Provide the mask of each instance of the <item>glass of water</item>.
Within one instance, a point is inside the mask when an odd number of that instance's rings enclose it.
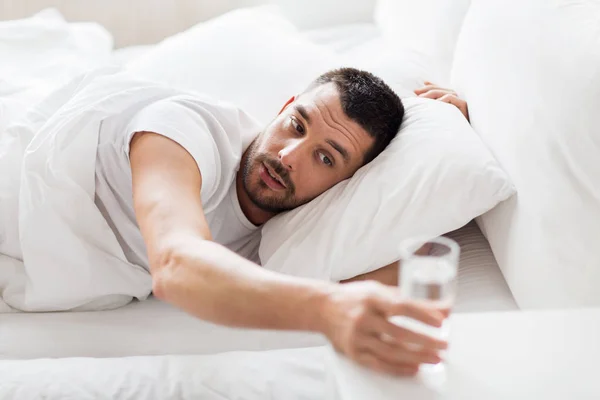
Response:
[[[413,239],[402,242],[400,246],[399,275],[399,285],[401,294],[404,298],[430,305],[448,315],[455,301],[457,284],[457,275],[460,252],[460,246],[454,241],[445,237],[438,237],[430,240],[422,239]],[[448,340],[449,332],[449,320],[445,319],[442,327],[438,328],[404,316],[396,316],[390,319],[395,324],[419,333],[443,340]],[[427,368],[432,366],[422,365]]]

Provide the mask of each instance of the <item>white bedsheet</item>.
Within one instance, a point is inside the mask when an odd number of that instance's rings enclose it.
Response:
[[[325,339],[319,335],[299,332],[284,332],[234,329],[216,325],[199,320],[153,297],[141,302],[137,301],[116,310],[92,312],[32,313],[19,313],[2,315],[0,326],[0,359],[20,359],[74,357],[118,357],[152,355],[187,354],[210,354],[229,351],[250,351],[317,346],[325,343]]]
[[[83,400],[146,399],[150,400],[179,399],[221,400],[225,399],[256,400],[274,399],[281,400],[295,400],[334,399],[326,394],[325,348],[293,349],[262,352],[235,352],[209,356],[167,356],[96,359],[90,358],[50,359],[23,361],[0,361],[0,400],[28,400],[38,399],[55,400],[72,399]]]

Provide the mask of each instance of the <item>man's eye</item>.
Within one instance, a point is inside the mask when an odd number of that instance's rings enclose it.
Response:
[[[304,133],[304,129],[302,125],[299,124],[297,120],[293,117],[289,117],[291,118],[291,123],[293,127],[298,133],[302,134]]]
[[[326,154],[320,153],[319,152],[319,157],[323,163],[329,166],[332,166],[333,164],[333,163],[330,158],[325,155]]]

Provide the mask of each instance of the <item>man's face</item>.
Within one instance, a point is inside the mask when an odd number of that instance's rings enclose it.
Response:
[[[344,114],[335,84],[329,83],[315,88],[302,94],[284,109],[272,123],[257,138],[250,147],[242,167],[244,187],[253,203],[265,211],[278,212],[289,210],[299,206],[313,199],[339,182],[352,176],[362,165],[364,156],[374,143],[374,139],[358,124],[350,119]]]

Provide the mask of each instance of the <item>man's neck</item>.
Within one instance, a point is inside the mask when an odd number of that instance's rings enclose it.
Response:
[[[274,216],[277,214],[265,211],[256,206],[250,198],[243,185],[243,172],[241,167],[236,174],[236,188],[238,201],[242,211],[248,220],[255,225],[259,226],[265,223]]]

